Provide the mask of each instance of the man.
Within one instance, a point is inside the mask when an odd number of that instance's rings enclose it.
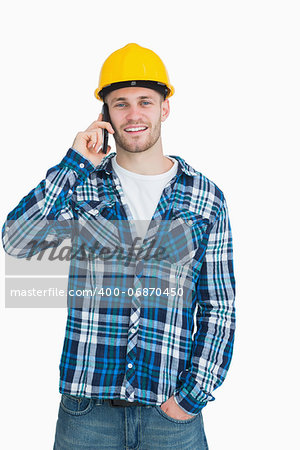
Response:
[[[212,393],[224,380],[231,360],[235,329],[234,282],[231,232],[226,202],[221,190],[179,156],[162,154],[161,123],[167,119],[170,111],[169,98],[175,93],[164,65],[155,53],[136,44],[128,44],[108,57],[103,65],[95,95],[106,104],[109,112],[109,121],[104,121],[102,114],[84,132],[79,132],[63,160],[47,172],[46,179],[30,192],[9,215],[3,229],[3,244],[7,253],[19,257],[38,252],[50,246],[57,246],[67,237],[71,237],[73,245],[86,257],[71,259],[69,281],[68,317],[60,368],[60,386],[61,398],[54,449],[157,449],[178,448],[194,450],[208,448],[202,418],[202,408],[213,399]],[[116,153],[105,154],[102,150],[104,128],[115,138]],[[109,250],[113,243],[121,251],[121,258]],[[94,294],[81,294],[80,288],[87,288]],[[106,252],[110,258],[101,258]]]

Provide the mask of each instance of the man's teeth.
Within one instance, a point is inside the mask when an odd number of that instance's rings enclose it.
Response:
[[[137,127],[135,128],[126,128],[125,131],[135,131],[133,132],[138,131],[145,130],[148,128],[146,127]]]

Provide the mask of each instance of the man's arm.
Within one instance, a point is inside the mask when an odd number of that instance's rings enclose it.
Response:
[[[4,250],[10,255],[20,258],[24,258],[30,255],[34,255],[44,249],[46,244],[53,247],[58,246],[65,238],[70,236],[71,228],[71,221],[73,218],[73,212],[69,205],[70,199],[75,189],[85,181],[88,176],[95,168],[87,159],[73,149],[71,147],[65,156],[59,164],[53,167],[48,170],[45,178],[21,200],[17,206],[9,213],[2,229],[2,239]]]
[[[49,247],[56,247],[66,238],[71,236],[71,222],[73,218],[73,209],[69,206],[71,197],[78,186],[82,185],[90,174],[106,155],[99,151],[102,144],[102,129],[106,128],[111,134],[115,133],[110,123],[102,122],[102,114],[85,130],[77,134],[72,146],[59,164],[49,169],[45,177],[36,188],[32,189],[8,215],[2,229],[2,241],[4,249],[8,254],[20,258],[31,256]]]
[[[231,361],[233,348],[235,325],[235,308],[234,304],[235,294],[235,282],[233,268],[232,237],[226,202],[224,198],[218,214],[211,228],[207,248],[196,289],[197,300],[199,304],[197,312],[197,330],[194,336],[190,368],[182,372],[179,377],[182,385],[174,391],[174,398],[177,404],[188,414],[197,414],[208,402],[214,400],[211,392],[223,383]]]

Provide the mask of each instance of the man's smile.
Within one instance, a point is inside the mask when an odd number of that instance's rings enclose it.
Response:
[[[141,134],[149,128],[145,126],[129,126],[131,127],[127,127],[123,130],[127,133],[134,135]]]

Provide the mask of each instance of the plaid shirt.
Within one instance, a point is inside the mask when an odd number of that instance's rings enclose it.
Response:
[[[145,249],[154,240],[159,241],[159,248],[168,251],[159,258],[138,259],[128,248],[136,236],[133,217],[126,202],[120,181],[112,167],[111,159],[116,153],[107,154],[97,167],[71,147],[60,163],[49,169],[44,180],[28,193],[8,216],[2,230],[2,239],[5,252],[19,258],[26,257],[32,249],[31,242],[35,240],[34,254],[47,246],[58,246],[65,238],[70,238],[74,248],[80,249],[86,258],[72,258],[70,262],[68,288],[68,316],[60,366],[60,393],[97,398],[119,398],[151,405],[160,405],[173,395],[177,404],[187,413],[195,415],[210,401],[215,400],[211,392],[221,385],[227,373],[232,356],[235,325],[235,284],[233,266],[231,230],[225,198],[221,190],[212,182],[185,162],[183,158],[170,154],[179,162],[177,173],[164,188],[140,250]],[[120,243],[123,251],[123,259],[115,257],[99,258],[101,250]],[[124,259],[126,252],[131,258]]]

